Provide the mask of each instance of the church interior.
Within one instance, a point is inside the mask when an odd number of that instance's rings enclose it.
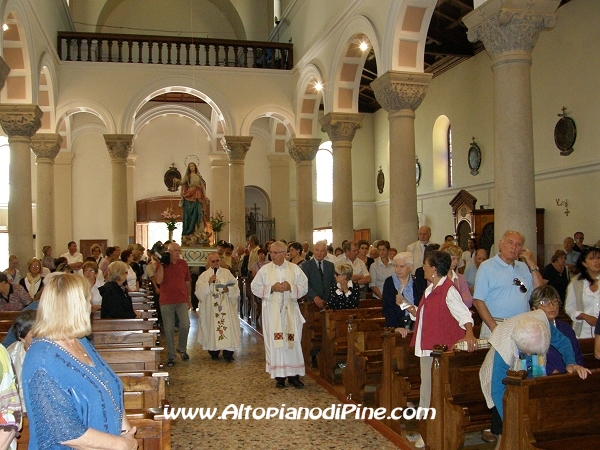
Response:
[[[583,231],[589,246],[600,240],[597,216],[600,200],[588,190],[598,183],[600,129],[592,125],[600,116],[600,2],[593,0],[171,0],[0,0],[3,23],[0,65],[0,154],[4,186],[0,190],[0,260],[6,267],[9,254],[17,254],[23,263],[50,245],[56,257],[67,250],[67,242],[76,241],[81,250],[99,242],[103,247],[139,243],[147,248],[168,237],[163,212],[181,213],[179,191],[173,187],[173,169],[183,175],[192,156],[205,182],[211,215],[221,213],[226,222],[217,235],[236,246],[246,244],[248,213],[258,213],[276,225],[267,238],[314,242],[326,235],[336,248],[346,238],[386,239],[400,251],[416,239],[419,226],[431,227],[433,243],[453,234],[464,250],[471,236],[488,249],[508,230],[520,230],[542,267],[568,236]],[[301,398],[292,389],[277,397],[263,371],[260,336],[244,324],[240,356],[234,365],[212,365],[198,347],[189,351],[198,373],[179,363],[171,375],[170,400],[177,406],[193,406],[188,399],[216,397],[208,402],[220,407],[244,399],[245,388],[252,392],[247,402],[325,405],[340,401],[311,377]],[[237,428],[197,421],[188,425],[180,421],[172,426],[173,449],[209,447],[329,448],[413,448],[409,440],[390,437],[363,423],[318,422],[307,424],[244,423]],[[494,448],[476,439],[467,448]],[[206,377],[211,387],[195,388]],[[261,362],[244,372],[244,363]]]

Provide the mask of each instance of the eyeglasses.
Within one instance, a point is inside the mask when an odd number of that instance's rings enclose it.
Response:
[[[539,301],[539,305],[545,307],[552,305],[557,306],[558,306],[561,304],[560,300],[556,299],[552,299],[550,300],[543,300]]]
[[[520,279],[516,278],[513,281],[513,285],[518,286],[519,286],[520,291],[521,293],[525,293],[528,291],[526,287],[522,282]]]

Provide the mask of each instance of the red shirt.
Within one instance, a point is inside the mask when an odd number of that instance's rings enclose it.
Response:
[[[188,265],[186,261],[180,258],[176,263],[171,262],[168,266],[164,267],[164,275],[162,283],[160,285],[160,293],[159,302],[161,305],[166,304],[171,304],[188,303],[189,299],[189,294],[186,282],[191,282],[191,277]]]

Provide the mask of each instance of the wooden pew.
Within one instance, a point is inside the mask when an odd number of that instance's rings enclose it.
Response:
[[[156,318],[138,318],[134,319],[92,319],[92,331],[114,331],[137,330],[147,330],[158,329]]]
[[[321,318],[322,320],[321,308],[317,307],[314,302],[306,301],[302,301],[299,306],[302,314],[305,320],[303,327],[302,338],[301,342],[305,364],[309,367],[313,366],[312,356],[320,351],[322,343],[322,329]],[[365,299],[360,301],[359,308],[382,308],[382,301],[379,299]]]
[[[160,362],[160,357],[163,347],[128,347],[126,343],[121,346],[114,344],[108,347],[103,347],[97,348],[98,353],[110,366],[115,372],[136,371],[153,371],[162,370],[163,366]]]
[[[351,315],[355,315],[357,319],[361,319],[382,317],[382,308],[359,308],[355,309],[327,310],[321,312],[322,316],[322,345],[318,357],[318,364],[321,377],[330,383],[335,385],[335,371],[339,363],[346,362],[347,348],[347,326],[346,321]]]
[[[144,372],[134,372],[118,373],[123,384],[124,392],[124,404],[126,410],[144,409],[157,408],[161,409],[169,405],[166,394],[166,388],[168,381],[168,372],[160,371],[154,372],[146,371]]]
[[[138,443],[138,450],[171,450],[170,420],[165,417],[162,410],[139,410],[137,411],[127,412],[127,417],[130,425],[137,427],[136,439]]]
[[[346,321],[348,327],[347,336],[348,347],[346,364],[342,371],[342,378],[345,390],[345,395],[356,403],[364,404],[364,393],[367,382],[378,386],[381,380],[383,344],[382,335],[385,323],[385,318],[362,319],[356,319],[354,315]]]
[[[433,351],[431,403],[430,407],[436,410],[436,419],[422,422],[426,427],[425,441],[431,450],[456,450],[463,447],[465,438],[465,432],[477,431],[489,428],[491,423],[491,410],[487,408],[479,380],[479,370],[489,349],[480,349],[470,353],[457,350],[447,351],[445,346],[435,346]]]
[[[155,318],[156,316],[156,310],[151,308],[143,309],[139,309],[134,306],[134,310],[135,312],[139,312],[141,314],[141,318]],[[97,311],[92,313],[92,318],[93,320],[97,320],[101,318],[101,311]]]
[[[160,345],[159,340],[160,333],[158,329],[151,330],[126,330],[104,331],[94,331],[92,334],[92,342],[96,348],[109,346],[115,344],[127,344],[133,347],[152,347]]]
[[[414,353],[414,348],[409,346],[413,336],[410,332],[405,339],[391,329],[386,329],[382,335],[383,342],[382,369],[381,381],[375,395],[378,407],[385,407],[388,414],[395,408],[401,407],[406,409],[408,402],[419,402],[421,380],[420,369],[420,359]],[[383,423],[397,433],[402,434],[401,421],[387,419],[387,415]]]
[[[580,347],[584,360],[584,367],[592,369],[596,369],[600,368],[600,360],[596,359],[594,355],[594,348],[595,338],[586,338],[584,339],[580,339],[578,340]]]
[[[528,379],[525,371],[515,372],[509,371],[503,383],[507,386],[503,401],[504,407],[503,433],[500,448],[507,450],[525,450],[542,449],[553,450],[595,448],[600,440],[599,418],[600,414],[600,370],[596,369],[584,381],[576,374],[560,374]]]

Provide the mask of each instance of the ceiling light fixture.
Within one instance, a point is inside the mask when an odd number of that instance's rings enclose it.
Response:
[[[9,27],[5,22],[2,26],[3,31],[7,31],[9,28]]]
[[[317,81],[314,86],[315,90],[320,91],[323,89],[323,85],[321,81]]]
[[[359,46],[360,50],[364,52],[365,51],[369,48],[368,42],[362,41]]]

